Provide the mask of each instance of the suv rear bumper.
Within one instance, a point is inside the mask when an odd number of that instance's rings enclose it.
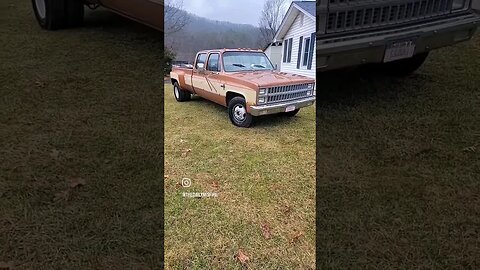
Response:
[[[475,32],[480,21],[480,15],[474,14],[461,15],[462,16],[405,27],[398,29],[380,31],[361,34],[354,34],[331,38],[317,38],[317,70],[323,71],[364,64],[369,63],[379,63],[383,62],[385,51],[388,44],[396,40],[401,40],[409,38],[415,38],[416,45],[414,54],[417,54],[471,39]]]
[[[280,113],[285,112],[286,108],[293,105],[297,109],[313,105],[316,99],[314,95],[311,97],[305,98],[303,99],[286,102],[284,102],[276,104],[255,106],[251,106],[250,109],[249,113],[254,116],[266,115]]]

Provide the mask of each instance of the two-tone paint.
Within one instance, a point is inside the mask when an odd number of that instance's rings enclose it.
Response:
[[[170,75],[172,83],[178,82],[180,88],[191,93],[212,101],[223,106],[227,106],[230,98],[236,96],[241,96],[245,98],[247,107],[247,112],[251,113],[251,107],[257,105],[258,92],[262,88],[266,88],[287,85],[316,83],[313,79],[304,76],[269,70],[263,71],[244,71],[226,72],[223,65],[223,54],[226,52],[239,52],[237,51],[263,52],[259,50],[239,49],[220,49],[218,50],[210,50],[198,52],[195,58],[195,62],[192,68],[174,67]],[[202,69],[197,68],[197,59],[200,54],[206,54],[206,59],[204,67],[208,67],[208,62],[213,54],[219,54],[220,71],[210,71],[204,68]]]

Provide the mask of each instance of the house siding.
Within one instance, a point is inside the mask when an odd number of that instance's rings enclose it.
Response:
[[[274,46],[270,45],[265,51],[265,53],[275,67],[275,65],[277,65],[279,69],[281,67],[282,57],[282,46]]]
[[[309,70],[304,67],[300,67],[300,69],[297,69],[297,65],[299,44],[299,40],[300,36],[306,37],[310,37],[311,34],[316,32],[316,25],[315,20],[304,14],[303,22],[303,26],[301,26],[301,18],[302,14],[298,14],[287,33],[283,39],[284,40],[291,38],[293,38],[291,58],[291,63],[286,63],[282,62],[280,70],[283,72],[296,74],[303,75],[308,77],[315,78],[316,70],[316,56],[315,51],[316,42],[313,42],[314,44],[312,64],[312,68]],[[283,48],[282,50],[282,60],[283,58]],[[304,47],[302,45],[302,50]]]

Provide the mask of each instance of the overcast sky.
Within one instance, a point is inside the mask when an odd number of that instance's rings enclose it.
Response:
[[[220,21],[226,21],[234,23],[249,24],[257,26],[259,21],[265,0],[183,0],[184,8],[187,12],[194,14],[198,16]],[[291,2],[291,0],[287,0],[287,2]]]

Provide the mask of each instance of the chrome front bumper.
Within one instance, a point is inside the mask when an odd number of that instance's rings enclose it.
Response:
[[[313,97],[310,97],[302,99],[285,102],[283,102],[275,104],[271,104],[255,106],[250,106],[250,109],[249,113],[254,116],[266,115],[280,113],[285,112],[286,108],[293,105],[295,106],[295,109],[297,109],[313,105],[316,99],[314,95]]]
[[[401,40],[411,38],[415,38],[416,45],[414,54],[420,53],[447,46],[471,39],[475,32],[480,22],[480,15],[471,13],[461,16],[406,27],[360,34],[340,35],[329,37],[317,36],[317,71],[323,71],[364,64],[369,63],[382,63],[387,45],[396,40]]]

